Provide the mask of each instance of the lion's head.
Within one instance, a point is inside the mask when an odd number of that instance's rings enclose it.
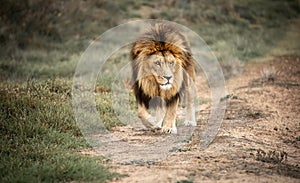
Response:
[[[158,24],[149,29],[151,30],[145,33],[133,44],[131,52],[133,73],[133,78],[145,95],[150,96],[148,97],[161,96],[164,98],[170,98],[179,93],[184,81],[184,75],[186,71],[186,66],[194,63],[189,63],[191,59],[190,49],[186,38],[171,26],[163,24]]]
[[[179,60],[176,59],[173,54],[169,51],[164,51],[166,52],[158,52],[148,56],[144,61],[139,64],[139,67],[137,73],[137,78],[139,81],[139,85],[144,85],[142,84],[148,81],[155,81],[156,85],[156,87],[158,87],[162,90],[169,90],[173,88],[178,91],[178,90],[182,83],[182,68]],[[155,87],[154,82],[152,86],[153,87]]]

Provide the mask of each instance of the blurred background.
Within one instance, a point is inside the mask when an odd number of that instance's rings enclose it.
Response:
[[[21,79],[59,77],[72,77],[81,53],[85,50],[90,43],[105,31],[127,21],[141,19],[163,19],[173,21],[186,26],[196,32],[206,41],[221,63],[227,78],[240,72],[243,63],[276,54],[284,54],[288,52],[296,52],[297,42],[291,35],[299,32],[290,32],[291,28],[300,14],[300,0],[294,0],[248,0],[202,0],[196,1],[188,0],[178,1],[174,0],[152,1],[143,0],[139,1],[132,0],[116,1],[105,0],[95,1],[74,0],[70,1],[38,0],[26,0],[22,1],[2,0],[0,10],[0,47],[0,79],[5,80],[9,79],[17,80]]]
[[[299,34],[300,28],[300,0],[164,0],[154,1],[142,0],[138,1],[134,0],[63,0],[59,1],[51,0],[0,0],[0,178],[0,182],[102,182],[120,177],[117,173],[110,172],[106,167],[108,162],[105,158],[93,155],[87,156],[91,152],[91,147],[84,139],[74,117],[72,102],[72,78],[81,55],[93,40],[97,39],[103,32],[118,25],[132,20],[147,19],[163,19],[176,22],[186,26],[200,35],[208,45],[217,57],[222,67],[226,79],[236,76],[242,76],[243,66],[248,63],[259,62],[278,56],[300,54]],[[97,108],[100,116],[108,130],[122,124],[117,117],[112,106],[110,85],[115,74],[115,70],[130,60],[127,48],[123,48],[110,58],[110,64],[103,67],[103,71],[107,71],[113,77],[100,77],[95,90]],[[266,80],[274,81],[273,75],[278,70],[266,68]],[[296,62],[281,68],[288,72],[296,66],[299,58],[291,57]],[[294,102],[298,96],[295,89],[295,93],[283,95],[285,100],[293,96],[290,100]],[[210,101],[201,93],[201,104],[206,104]],[[254,169],[261,176],[261,164]],[[245,115],[257,117],[258,111]],[[291,118],[289,113],[287,120],[281,118],[284,124]],[[132,105],[136,108],[133,95],[131,95]],[[96,124],[86,123],[98,129]],[[294,128],[295,121],[287,130]],[[242,106],[235,111],[244,111]],[[279,137],[288,137],[283,132]],[[200,123],[205,122],[206,118],[201,118]],[[227,167],[241,167],[233,164]],[[204,169],[210,167],[203,163]],[[296,83],[290,86],[300,86]],[[282,172],[277,169],[273,172]],[[297,72],[293,74],[298,78]],[[215,161],[208,158],[211,163]],[[253,100],[244,100],[248,102]]]

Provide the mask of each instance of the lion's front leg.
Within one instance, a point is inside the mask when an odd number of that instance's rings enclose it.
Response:
[[[184,125],[187,126],[196,126],[197,124],[195,117],[195,108],[194,104],[195,96],[196,89],[195,88],[193,84],[192,86],[192,81],[189,81],[185,91],[186,101],[186,118],[184,122]]]
[[[167,109],[163,124],[162,128],[162,132],[167,133],[172,133],[176,134],[177,133],[176,122],[176,113],[179,101],[179,98],[177,98],[168,105],[167,104]]]

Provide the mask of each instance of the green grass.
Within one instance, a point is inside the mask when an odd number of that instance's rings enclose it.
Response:
[[[9,80],[16,81],[14,80],[24,81],[32,79],[36,79],[43,80],[50,78],[62,77],[67,78],[71,78],[75,71],[76,65],[80,58],[80,54],[74,54],[70,55],[56,50],[52,51],[34,50],[29,50],[25,51],[21,51],[17,53],[13,59],[5,58],[0,59],[0,71],[1,73],[0,80]]]
[[[102,182],[118,175],[109,173],[106,167],[102,166],[102,157],[87,157],[78,153],[79,150],[89,148],[89,146],[83,138],[76,124],[73,114],[71,103],[71,84],[69,81],[57,80],[49,80],[42,82],[36,82],[30,81],[22,84],[2,83],[0,91],[0,147],[0,182],[41,182],[74,181]]]

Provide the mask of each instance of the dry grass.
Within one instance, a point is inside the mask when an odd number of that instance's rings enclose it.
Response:
[[[261,72],[260,73],[260,81],[263,82],[274,82],[279,76],[280,78],[280,73],[281,73],[278,69],[273,66],[271,67],[267,67],[263,68]]]

